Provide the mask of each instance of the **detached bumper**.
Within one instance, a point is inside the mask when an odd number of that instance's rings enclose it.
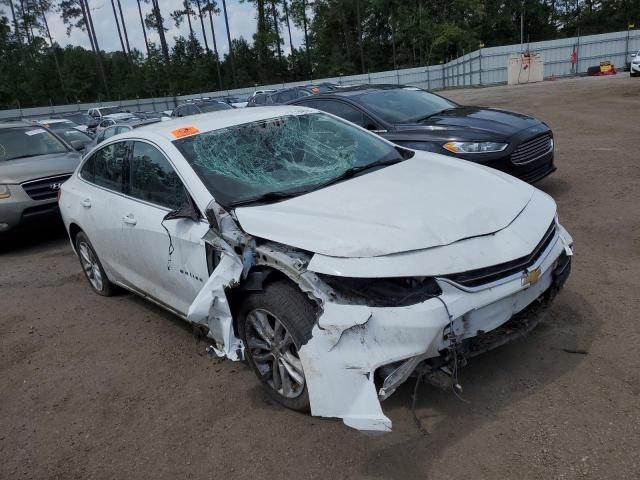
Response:
[[[345,424],[361,430],[390,431],[392,422],[382,413],[380,399],[388,397],[400,384],[406,380],[420,363],[428,359],[441,357],[441,353],[455,346],[472,347],[472,339],[482,339],[491,332],[499,333],[499,329],[517,314],[545,299],[550,300],[566,280],[570,272],[572,239],[563,228],[559,227],[556,236],[532,267],[536,270],[536,278],[521,273],[485,288],[466,288],[445,279],[437,279],[443,292],[440,296],[416,305],[404,307],[384,308],[325,302],[322,314],[314,327],[311,339],[298,351],[304,368],[313,415],[342,418]],[[395,369],[379,391],[374,382],[374,374],[379,368],[395,363]],[[513,338],[496,335],[502,339],[501,344]]]

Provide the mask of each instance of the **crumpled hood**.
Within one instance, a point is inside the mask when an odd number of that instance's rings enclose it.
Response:
[[[323,189],[291,199],[268,205],[237,208],[236,214],[242,228],[249,234],[312,252],[335,257],[373,257],[446,245],[465,238],[489,234],[505,228],[517,217],[531,199],[534,191],[533,187],[503,173],[477,164],[427,152],[417,152],[413,158],[395,165],[377,170]]]
[[[66,174],[72,174],[81,160],[81,156],[76,152],[67,152],[63,153],[37,156],[6,161],[0,161],[0,184],[19,184],[26,181]]]

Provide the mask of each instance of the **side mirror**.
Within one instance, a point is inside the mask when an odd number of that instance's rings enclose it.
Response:
[[[83,142],[79,140],[72,140],[70,143],[71,146],[74,150],[79,151],[83,150],[85,146]]]
[[[197,223],[200,219],[200,215],[191,197],[187,193],[187,199],[179,208],[168,213],[162,220],[186,219],[190,219]]]

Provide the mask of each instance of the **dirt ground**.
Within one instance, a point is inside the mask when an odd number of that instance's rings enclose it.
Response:
[[[420,390],[417,412],[429,431],[423,436],[413,424],[410,407],[413,384],[404,386],[382,406],[393,422],[394,432],[373,437],[348,428],[338,420],[315,418],[285,410],[271,402],[245,364],[212,361],[204,352],[206,344],[196,339],[183,321],[130,294],[105,299],[91,293],[60,225],[46,226],[0,241],[0,479],[104,479],[296,478],[563,479],[586,478],[636,479],[640,477],[640,161],[638,156],[640,81],[624,74],[611,78],[587,78],[532,85],[451,91],[444,94],[461,103],[500,107],[534,115],[546,121],[555,130],[558,172],[537,186],[557,199],[561,220],[575,238],[576,253],[571,277],[541,325],[531,335],[475,359],[461,374],[465,402],[425,384]]]

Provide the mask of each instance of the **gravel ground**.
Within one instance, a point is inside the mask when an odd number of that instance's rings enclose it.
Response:
[[[354,478],[507,479],[640,478],[640,295],[640,171],[637,152],[640,80],[621,75],[610,78],[584,78],[524,86],[450,91],[444,94],[461,103],[501,107],[537,116],[550,124],[556,135],[558,172],[537,185],[558,201],[560,218],[575,238],[576,252],[572,276],[539,327],[531,335],[475,359],[461,374],[465,402],[425,384],[420,391],[417,410],[429,433],[423,436],[415,427],[409,407],[413,385],[406,385],[382,405],[394,424],[394,433],[372,436],[347,428],[338,420],[315,418],[285,410],[271,402],[245,364],[212,361],[204,353],[205,346],[181,320],[130,294],[105,299],[91,293],[61,227],[55,223],[0,241],[0,479],[147,478],[159,479],[235,477],[254,478]]]

